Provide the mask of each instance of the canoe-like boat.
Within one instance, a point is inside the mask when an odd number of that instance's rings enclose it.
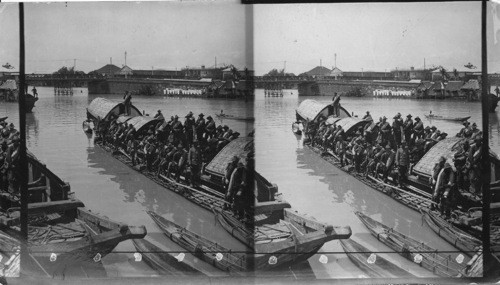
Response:
[[[458,122],[463,122],[468,120],[469,118],[470,120],[470,116],[464,117],[450,117],[435,115],[431,114],[429,115],[425,115],[426,118],[430,120],[440,120]]]
[[[33,262],[34,267],[22,268],[28,272],[37,272],[48,276],[61,275],[74,264],[79,264],[83,262],[100,262],[100,259],[109,253],[121,242],[128,239],[141,239],[147,234],[144,226],[136,227],[116,222],[92,212],[80,201],[74,197],[74,193],[70,192],[70,186],[54,174],[32,154],[28,152],[29,183],[28,188],[29,195],[28,214],[29,219],[28,230],[28,255]],[[13,194],[1,193],[0,197],[2,208],[0,215],[0,222],[4,232],[15,239],[20,240],[20,204],[19,197]]]
[[[250,263],[247,263],[247,256],[243,253],[234,253],[229,249],[225,248],[220,245],[186,229],[174,223],[151,211],[147,212],[158,226],[171,240],[179,245],[195,256],[202,260],[223,271],[238,275],[243,275],[245,271],[250,270]]]
[[[255,118],[253,117],[251,117],[237,116],[226,114],[215,114],[216,117],[222,120],[226,119],[242,121],[248,121],[250,122],[255,120]]]
[[[30,94],[26,94],[25,97],[25,103],[26,111],[27,113],[31,113],[33,108],[34,108],[35,104],[38,100],[38,97],[34,97],[34,96]]]
[[[351,239],[346,239],[344,240],[340,240],[342,247],[350,260],[358,267],[367,273],[370,277],[379,278],[411,278],[416,276],[403,269],[379,255],[377,255],[359,243]]]
[[[443,277],[460,277],[465,269],[466,264],[459,264],[455,259],[463,258],[463,254],[460,258],[459,255],[462,253],[456,254],[449,254],[441,253],[437,250],[428,246],[423,242],[418,241],[402,234],[386,226],[359,212],[355,212],[357,216],[370,231],[373,236],[386,245],[407,259],[418,264],[432,272]]]
[[[254,260],[256,270],[267,270],[280,267],[283,267],[305,261],[318,252],[325,243],[337,239],[346,239],[350,237],[352,233],[350,227],[335,227],[320,222],[311,217],[298,213],[291,208],[290,204],[278,197],[278,189],[276,185],[272,184],[258,173],[255,172],[254,177],[257,196],[257,202],[255,206],[254,231],[253,238]],[[219,219],[222,225],[230,232],[238,232],[242,224],[234,223],[226,227],[219,217]],[[244,244],[246,240],[250,240],[248,234],[242,234],[246,239],[240,239]],[[234,219],[227,219],[227,221],[239,221]],[[253,243],[245,243],[250,247]]]
[[[202,273],[193,267],[188,264],[184,262],[180,262],[175,256],[168,252],[163,251],[158,247],[145,239],[134,239],[133,243],[137,251],[141,254],[142,260],[161,275],[181,276],[185,276],[204,275]]]
[[[481,249],[482,242],[478,239],[470,234],[454,226],[439,216],[435,211],[431,211],[426,209],[420,209],[424,219],[431,229],[444,239],[454,246],[459,249],[466,254],[472,257]]]

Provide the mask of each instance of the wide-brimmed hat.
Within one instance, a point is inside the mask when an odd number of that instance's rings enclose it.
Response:
[[[474,127],[477,127],[477,124],[475,122],[471,125]],[[11,122],[11,124],[12,124],[12,123]]]
[[[462,123],[464,124],[462,125],[466,126],[470,124],[468,121],[466,121]]]
[[[428,126],[426,126],[424,130],[429,130],[432,129]]]
[[[431,127],[432,130],[436,130],[437,128],[434,126]]]
[[[407,117],[410,118],[413,116],[410,114],[408,114]]]
[[[176,116],[175,114],[174,119],[178,119],[179,118],[177,114]]]
[[[203,117],[204,115],[205,114],[201,113],[200,112],[199,117]]]
[[[213,118],[209,115],[208,117],[207,115],[207,119],[211,119]]]

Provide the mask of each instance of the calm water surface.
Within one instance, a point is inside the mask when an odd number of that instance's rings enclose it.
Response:
[[[219,243],[227,248],[244,251],[245,247],[226,232],[220,225],[215,223],[214,215],[210,212],[158,185],[115,159],[108,153],[93,145],[93,139],[86,136],[82,130],[82,123],[86,118],[86,108],[90,101],[97,96],[87,94],[87,89],[76,89],[73,96],[54,96],[52,88],[37,88],[41,98],[36,104],[32,114],[27,114],[27,147],[55,173],[70,184],[78,199],[82,200],[88,208],[114,220],[132,225],[145,225],[148,232],[147,239],[164,250],[179,251],[183,250],[161,233],[146,211],[152,210],[191,230]],[[181,119],[191,110],[196,115],[202,112],[207,116],[211,114],[219,124],[214,115],[222,109],[228,114],[253,116],[252,103],[237,101],[169,98],[161,97],[141,97],[135,96],[132,101],[134,105],[152,115],[160,108],[165,116],[178,114]],[[142,262],[135,262],[133,255],[135,249],[131,241],[125,241],[118,245],[114,253],[108,255],[102,260],[108,276],[149,276],[157,274]],[[16,104],[2,102],[0,106],[0,117],[7,116],[14,122],[18,122],[18,108]],[[253,129],[253,124],[239,121],[223,121],[244,137]],[[194,259],[196,267],[210,275],[224,275],[216,270],[210,265]],[[102,95],[110,99],[122,100],[122,96]]]
[[[27,148],[64,180],[70,182],[73,191],[89,208],[114,220],[134,225],[145,225],[148,231],[147,238],[164,250],[181,250],[161,233],[145,211],[153,210],[192,230],[235,250],[244,250],[243,246],[229,235],[215,222],[213,214],[161,187],[114,159],[107,153],[93,145],[93,141],[82,132],[81,125],[86,116],[86,106],[96,96],[88,95],[86,89],[77,89],[74,96],[54,96],[52,88],[39,88],[40,99],[36,104],[33,114],[27,114]],[[354,211],[361,211],[395,229],[440,250],[451,251],[456,250],[439,237],[423,223],[419,213],[364,185],[318,157],[315,153],[303,147],[301,139],[291,132],[291,123],[295,117],[295,110],[304,97],[299,98],[296,91],[288,90],[283,98],[265,98],[262,90],[256,90],[255,108],[256,148],[256,166],[258,171],[272,182],[277,184],[285,199],[298,211],[312,216],[321,221],[337,226],[351,225],[354,239],[417,276],[425,277],[434,275],[396,254],[372,237],[355,215]],[[374,118],[385,116],[392,122],[392,118],[398,111],[404,116],[410,113],[423,119],[425,125],[433,125],[452,136],[460,130],[461,124],[438,121],[429,121],[423,116],[432,110],[434,114],[456,116],[471,116],[470,122],[481,123],[481,109],[479,103],[377,99],[365,98],[342,98],[341,104],[349,111],[361,117],[369,110]],[[194,113],[215,114],[222,109],[229,114],[253,116],[252,104],[238,101],[209,100],[135,96],[133,100],[134,105],[152,115],[160,108],[166,117],[177,113],[181,118],[190,111]],[[353,265],[343,251],[338,241],[333,241],[324,245],[320,252],[308,260],[317,278],[352,278],[365,277],[364,272]],[[134,261],[133,253],[135,249],[131,242],[127,241],[120,244],[113,253],[102,259],[108,276],[151,276],[157,274],[143,263]],[[499,116],[490,113],[490,146],[499,153],[500,147],[500,133]],[[18,104],[1,102],[0,107],[0,117],[9,115],[9,121],[18,122]],[[253,125],[236,121],[221,122],[244,135],[253,130]],[[214,275],[221,275],[209,265],[195,260],[198,269]],[[319,263],[319,255],[325,255],[329,258],[327,264]],[[330,102],[330,97],[314,97],[319,101]],[[103,95],[111,99],[122,100],[121,96]]]
[[[432,273],[393,253],[391,249],[376,240],[359,220],[353,212],[360,211],[406,235],[422,241],[435,248],[444,251],[455,251],[457,250],[435,234],[423,221],[419,213],[372,189],[326,162],[303,145],[301,139],[291,132],[291,124],[295,118],[295,110],[303,99],[313,99],[324,102],[331,102],[331,97],[298,97],[296,90],[288,90],[283,98],[264,97],[263,90],[257,90],[255,107],[256,127],[256,169],[264,176],[277,185],[287,201],[299,212],[308,214],[323,222],[336,226],[350,226],[353,233],[351,237],[373,251],[386,252],[379,254],[417,276],[433,276]],[[437,121],[430,122],[423,116],[431,110],[438,115],[471,116],[471,121],[481,123],[480,103],[378,99],[366,98],[342,98],[341,103],[343,107],[361,117],[369,110],[374,118],[385,116],[392,122],[392,118],[398,111],[404,116],[410,113],[423,119],[424,125],[434,125],[451,136],[456,134],[461,128],[460,124]],[[364,272],[356,267],[347,257],[338,241],[333,241],[324,245],[318,254],[308,260],[317,278],[356,278],[365,276]],[[322,254],[328,256],[328,262],[324,264],[319,262],[319,258]]]

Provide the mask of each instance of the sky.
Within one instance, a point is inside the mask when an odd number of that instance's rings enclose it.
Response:
[[[53,72],[63,66],[73,66],[76,58],[76,69],[88,72],[111,62],[120,67],[125,63],[125,50],[127,54],[127,65],[134,69],[179,69],[185,67],[214,66],[216,56],[219,67],[222,63],[233,64],[238,68],[251,67],[252,43],[247,44],[246,31],[248,26],[252,26],[249,8],[235,2],[220,1],[216,2],[176,2],[172,3],[160,2],[103,2],[81,3],[26,3],[25,8],[26,67],[28,73],[42,73]],[[0,64],[8,62],[16,68],[19,64],[19,36],[18,5],[0,3],[0,32],[2,36],[0,43]]]
[[[256,74],[266,73],[273,68],[284,68],[286,63],[286,72],[301,73],[320,65],[331,68],[335,65],[335,54],[337,54],[337,67],[344,71],[381,71],[414,67],[423,69],[425,57],[426,66],[441,65],[448,69],[466,70],[464,65],[470,62],[480,69],[481,61],[481,2],[439,3],[383,3],[315,4],[259,5],[254,8],[255,51],[254,60]]]
[[[27,73],[51,73],[63,66],[73,66],[76,58],[76,69],[89,72],[111,62],[120,67],[125,63],[125,52],[127,52],[127,65],[134,69],[178,69],[188,66],[214,66],[216,57],[219,66],[224,63],[255,70],[259,76],[274,68],[286,68],[286,72],[299,74],[320,65],[332,68],[337,54],[336,66],[344,71],[387,71],[412,67],[419,68],[428,67],[441,65],[448,69],[468,70],[463,66],[469,62],[481,69],[480,2],[373,3],[257,5],[242,5],[235,1],[185,2],[110,2],[26,3],[25,8]],[[16,68],[19,64],[18,3],[0,3],[0,64],[8,62]],[[500,71],[500,34],[500,5],[489,3],[494,7],[488,11],[489,69],[492,73]]]

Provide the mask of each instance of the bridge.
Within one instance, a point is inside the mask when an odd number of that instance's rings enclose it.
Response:
[[[83,74],[64,74],[66,75],[58,74],[36,74],[26,74],[26,82],[31,85],[38,86],[52,86],[56,87],[60,86],[69,87],[84,87],[88,86],[88,83],[94,81],[101,81],[106,79],[106,77],[92,74],[93,75]]]
[[[254,76],[254,83],[256,88],[275,89],[287,89],[298,88],[298,85],[302,83],[310,83],[315,82],[314,78],[307,76]]]

